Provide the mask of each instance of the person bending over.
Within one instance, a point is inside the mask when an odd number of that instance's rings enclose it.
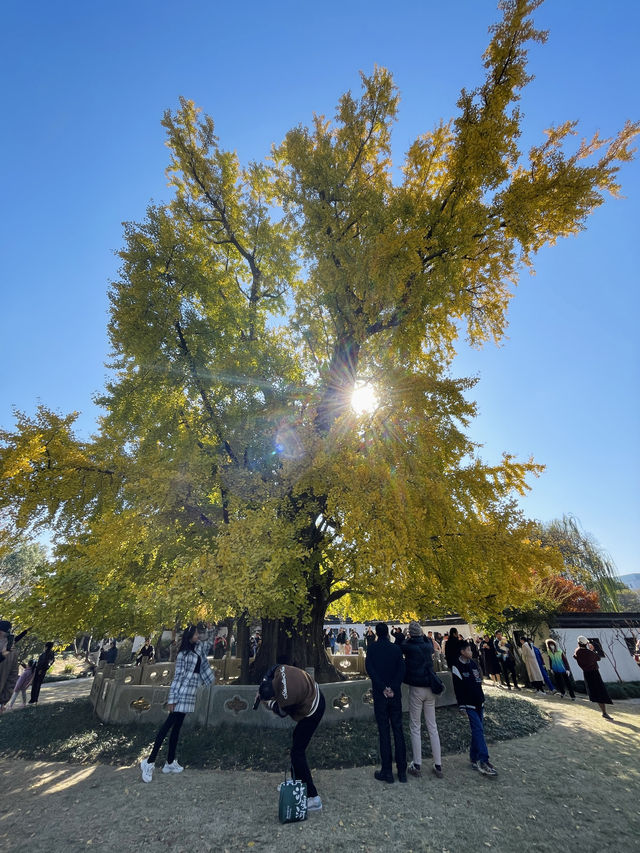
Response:
[[[326,705],[325,699],[314,679],[304,670],[283,663],[270,668],[261,681],[256,698],[281,718],[289,717],[297,723],[293,731],[291,752],[290,750],[292,777],[306,784],[307,792],[307,811],[318,811],[322,810],[322,802],[313,780],[306,756],[306,749],[323,716]]]

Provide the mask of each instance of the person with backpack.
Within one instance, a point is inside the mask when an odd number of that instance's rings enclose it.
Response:
[[[176,761],[176,753],[179,734],[186,715],[195,711],[197,690],[201,686],[209,686],[215,683],[215,676],[206,657],[212,645],[209,641],[202,642],[198,626],[189,625],[183,633],[180,649],[176,659],[174,677],[170,686],[167,704],[169,715],[157,734],[151,753],[140,764],[143,782],[148,783],[152,781],[157,755],[166,737],[170,733],[167,759],[163,768],[162,773],[181,773],[184,768]]]
[[[422,753],[421,738],[421,718],[423,714],[428,732],[433,760],[433,772],[437,778],[443,778],[441,759],[441,748],[436,719],[435,706],[436,698],[432,690],[434,674],[433,667],[434,650],[432,641],[425,635],[419,623],[412,620],[409,625],[409,637],[401,646],[405,661],[405,670],[404,683],[409,684],[409,726],[413,757],[406,771],[415,777],[420,777]]]

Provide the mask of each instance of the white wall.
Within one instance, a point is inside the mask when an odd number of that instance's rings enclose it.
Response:
[[[640,668],[629,651],[622,636],[632,637],[632,633],[629,629],[615,628],[554,628],[553,633],[564,650],[574,678],[582,681],[584,676],[573,655],[578,646],[577,637],[581,635],[591,638],[598,638],[606,657],[599,662],[599,669],[604,682],[615,682],[619,680],[610,659],[615,659],[616,666],[623,681],[640,681]],[[544,645],[539,645],[542,651],[544,656]]]
[[[467,624],[455,625],[460,635],[465,638],[474,637],[482,633],[474,626]],[[348,634],[351,629],[355,628],[360,638],[362,639],[366,630],[366,626],[361,623],[343,623],[342,627],[346,629]],[[442,634],[449,631],[449,626],[424,624],[422,627],[425,634],[430,630]],[[390,630],[393,625],[397,625],[403,629],[408,628],[408,623],[398,622],[394,623],[388,623]],[[340,626],[339,624],[325,624],[324,629],[330,628],[337,632]],[[375,632],[375,623],[370,626]]]

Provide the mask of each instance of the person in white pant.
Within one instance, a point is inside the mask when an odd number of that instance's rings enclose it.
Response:
[[[407,769],[410,774],[417,777],[421,776],[422,753],[421,736],[421,719],[424,714],[433,760],[433,772],[438,779],[443,777],[441,761],[441,745],[436,720],[435,706],[436,698],[430,687],[433,670],[433,659],[434,649],[432,641],[425,636],[419,622],[413,621],[409,625],[409,638],[402,643],[401,648],[405,658],[406,668],[404,680],[409,686],[409,722],[413,760]]]
[[[21,694],[23,707],[26,707],[27,702],[26,695],[27,688],[28,688],[32,681],[35,669],[35,659],[31,659],[26,665],[23,664],[23,671],[15,685],[13,694],[9,703],[8,704],[7,709],[12,709],[13,706],[19,694]]]

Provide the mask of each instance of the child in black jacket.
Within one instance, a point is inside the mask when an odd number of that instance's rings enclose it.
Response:
[[[484,734],[483,719],[484,694],[482,688],[482,678],[477,664],[473,659],[471,644],[467,641],[462,641],[459,647],[459,656],[451,668],[452,678],[459,709],[467,714],[471,730],[470,758],[473,769],[478,771],[484,775],[493,776],[498,775],[495,767],[490,763],[488,751]]]

